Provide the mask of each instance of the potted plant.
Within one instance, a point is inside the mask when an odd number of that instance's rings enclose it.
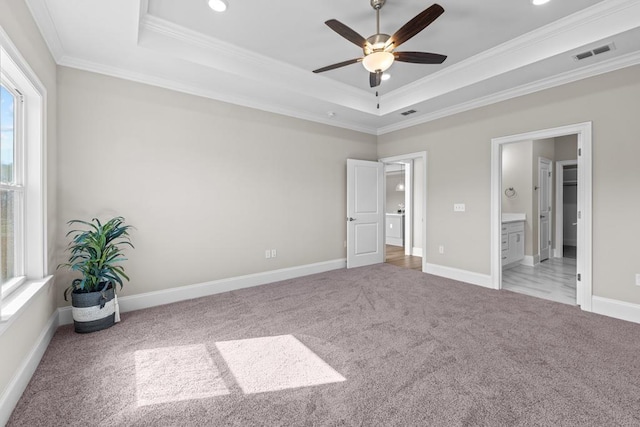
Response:
[[[123,247],[128,246],[132,247],[128,232],[131,226],[124,224],[125,218],[118,216],[104,223],[95,218],[90,222],[79,220],[70,220],[67,225],[81,224],[81,229],[74,229],[68,232],[66,236],[71,236],[71,241],[68,246],[69,258],[67,263],[60,264],[58,268],[65,267],[72,271],[81,273],[82,277],[74,279],[64,292],[65,301],[71,293],[73,315],[75,331],[81,333],[93,332],[107,328],[120,320],[116,292],[117,284],[122,290],[123,280],[130,280],[120,263],[126,260],[123,255]]]

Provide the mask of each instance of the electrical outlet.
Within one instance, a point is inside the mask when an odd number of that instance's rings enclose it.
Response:
[[[454,212],[464,212],[466,208],[464,203],[457,203],[459,204],[454,204]]]
[[[444,247],[445,246],[441,245],[439,247],[439,252],[440,254],[444,254]]]
[[[265,257],[266,259],[270,259],[271,257],[271,252],[268,248],[266,251],[265,249]]]
[[[277,253],[276,249],[272,249],[271,252],[271,258],[275,258],[277,257]]]
[[[635,276],[635,282],[636,286],[640,286],[640,273],[637,273]]]

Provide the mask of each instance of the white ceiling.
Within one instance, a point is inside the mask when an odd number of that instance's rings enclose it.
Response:
[[[310,71],[330,64],[362,56],[362,51],[323,24],[328,19],[337,19],[365,37],[375,34],[375,13],[367,0],[323,0],[315,2],[295,0],[229,0],[229,9],[222,14],[211,11],[204,0],[26,0],[58,64],[130,79],[273,112],[375,134],[380,134],[444,116],[620,68],[640,63],[640,0],[553,0],[544,6],[533,6],[529,0],[438,0],[446,11],[434,23],[396,50],[401,51],[425,51],[449,55],[442,65],[395,63],[389,71],[391,78],[375,90],[368,86],[368,73],[360,63],[316,75]],[[381,32],[391,34],[433,2],[413,0],[388,0],[381,12]],[[613,42],[615,50],[577,62],[574,54]],[[406,117],[399,113],[413,108],[418,112]]]

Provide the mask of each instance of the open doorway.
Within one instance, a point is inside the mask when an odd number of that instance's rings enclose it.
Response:
[[[412,246],[413,237],[412,230],[412,219],[414,211],[412,204],[413,160],[406,160],[395,163],[385,163],[385,262],[405,268],[421,270],[422,264],[421,257],[413,255]]]
[[[574,292],[571,297],[560,301],[580,305],[583,310],[591,311],[591,122],[492,139],[492,238],[492,278],[495,289],[509,289],[514,272],[523,272],[516,282],[524,293],[545,298],[545,291],[535,294],[536,283],[549,284],[549,270],[556,273]],[[564,256],[564,239],[558,238],[560,206],[558,202],[558,177],[551,173],[556,162],[574,162],[577,166],[575,179],[576,199],[575,207],[576,217],[575,260]],[[554,194],[541,194],[540,170],[552,181],[549,187]],[[551,202],[545,212],[549,214],[546,227],[540,222],[541,204],[540,196]],[[512,157],[517,148],[529,156],[525,159],[520,158],[520,166]],[[539,168],[541,158],[550,160],[547,167]],[[546,242],[539,242],[543,235],[548,236]],[[547,299],[559,300],[549,296],[547,288]],[[565,142],[573,139],[573,146]],[[517,174],[509,176],[510,170]],[[545,260],[548,251],[549,259]]]
[[[553,213],[562,208],[554,200],[557,176],[554,167],[555,160],[577,162],[577,134],[560,137],[515,142],[502,145],[502,198],[501,202],[502,214],[501,228],[502,246],[502,289],[572,305],[577,305],[576,288],[576,257],[564,259],[554,248],[563,241],[554,241],[554,234],[558,224],[554,217]],[[573,209],[578,207],[574,202]]]
[[[385,262],[401,267],[424,271],[425,261],[423,255],[423,248],[426,241],[426,231],[423,226],[426,209],[426,152],[421,152],[381,159],[380,160],[385,166]]]

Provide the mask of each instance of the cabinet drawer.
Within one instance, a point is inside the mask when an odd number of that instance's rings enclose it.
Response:
[[[508,236],[507,234],[503,234],[501,238],[501,246],[502,250],[505,250],[509,248],[509,243]]]
[[[517,221],[519,222],[514,222],[510,223],[502,224],[502,233],[524,232],[524,222],[522,221]]]

